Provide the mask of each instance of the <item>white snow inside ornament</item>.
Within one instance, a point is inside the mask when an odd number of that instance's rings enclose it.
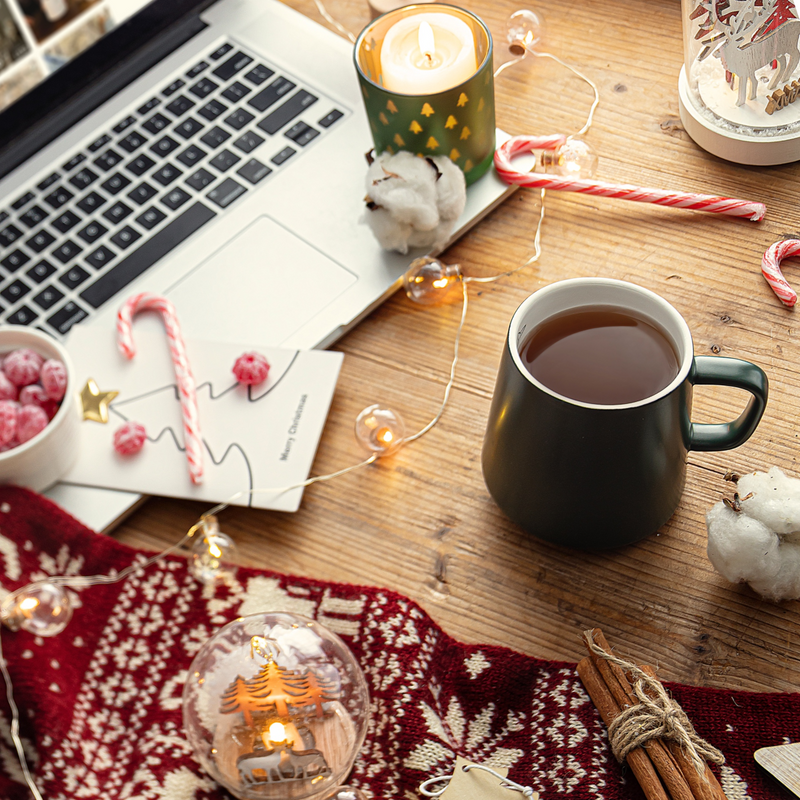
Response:
[[[708,556],[717,571],[732,582],[747,582],[760,596],[775,602],[800,598],[800,480],[786,476],[779,468],[773,467],[767,472],[755,472],[738,479],[737,492],[733,501],[722,501],[714,505],[706,517],[708,532]]]
[[[466,203],[466,185],[463,172],[446,156],[420,157],[409,152],[401,151],[394,155],[384,153],[372,160],[366,176],[367,208],[365,219],[383,248],[406,254],[410,248],[422,247],[438,251],[446,244],[456,221],[463,211]]]

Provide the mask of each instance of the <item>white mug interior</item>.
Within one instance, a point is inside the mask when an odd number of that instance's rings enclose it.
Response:
[[[614,279],[589,277],[564,280],[545,286],[523,301],[512,318],[509,329],[509,349],[516,367],[525,378],[544,392],[572,404],[589,408],[630,408],[649,404],[669,394],[686,379],[693,362],[693,343],[687,323],[675,308],[656,293],[632,283]],[[615,307],[629,311],[642,318],[652,322],[666,334],[675,350],[680,365],[676,377],[659,392],[651,396],[629,404],[608,406],[578,401],[555,392],[536,379],[526,368],[519,350],[529,334],[547,320],[562,313],[581,308],[599,306]]]

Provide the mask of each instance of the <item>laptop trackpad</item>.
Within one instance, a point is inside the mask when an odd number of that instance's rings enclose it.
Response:
[[[220,340],[278,346],[328,305],[357,280],[356,276],[268,217],[260,216],[165,292],[177,307],[185,334],[191,338],[207,339],[211,329],[214,339]]]

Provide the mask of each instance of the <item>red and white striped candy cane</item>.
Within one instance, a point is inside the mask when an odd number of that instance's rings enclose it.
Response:
[[[800,255],[800,239],[789,239],[777,242],[770,246],[765,253],[762,260],[762,272],[765,278],[781,302],[788,307],[794,307],[797,301],[797,294],[784,278],[780,265],[784,258]]]
[[[760,221],[764,216],[766,209],[765,204],[731,198],[690,193],[673,192],[622,184],[615,184],[539,173],[521,172],[514,169],[511,159],[514,155],[536,149],[553,149],[565,141],[565,136],[560,143],[557,136],[547,137],[520,136],[511,138],[495,151],[494,162],[497,173],[506,182],[527,187],[576,192],[627,200],[748,218],[753,221]]]
[[[132,317],[140,311],[147,310],[157,311],[161,314],[168,339],[179,392],[184,426],[184,444],[192,483],[197,484],[202,483],[203,471],[203,457],[195,383],[189,363],[176,312],[171,302],[165,298],[151,293],[142,293],[129,297],[119,310],[117,321],[118,347],[125,357],[132,359],[136,352],[132,336]]]

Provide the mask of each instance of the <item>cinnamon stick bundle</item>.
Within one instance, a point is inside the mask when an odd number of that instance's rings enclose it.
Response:
[[[716,778],[705,763],[704,775],[699,774],[691,755],[677,742],[651,738],[628,753],[626,759],[648,800],[727,800]],[[640,708],[641,703],[625,670],[617,663],[612,663],[611,650],[601,630],[593,629],[584,633],[584,640],[590,655],[578,664],[578,674],[605,724],[610,727],[620,714],[633,707]],[[683,717],[694,738],[692,745],[698,742],[711,751],[709,757],[722,756],[697,738],[690,723]],[[655,674],[651,667],[641,667],[644,673],[655,680]],[[651,688],[663,696],[663,691],[657,682]],[[635,672],[637,668],[632,664],[626,664],[626,668]],[[653,694],[649,692],[645,700]]]

